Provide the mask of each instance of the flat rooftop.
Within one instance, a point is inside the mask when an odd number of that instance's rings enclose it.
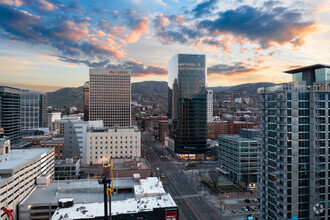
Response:
[[[58,137],[54,138],[42,141],[42,143],[53,142],[55,142],[64,141],[64,137]]]
[[[326,68],[330,68],[330,65],[319,64],[315,64],[313,65],[307,66],[293,69],[285,71],[284,72],[284,73],[288,73],[292,74],[302,72],[306,70],[313,69]]]
[[[55,181],[51,182],[48,186],[37,186],[35,190],[24,200],[21,203],[21,205],[27,205],[58,204],[58,199],[65,198],[74,198],[75,203],[82,203],[103,202],[103,185],[99,184],[97,179],[85,179],[83,180],[63,180]],[[119,178],[114,180],[114,188],[123,189],[127,189],[131,188],[132,192],[119,193],[119,194],[112,197],[113,200],[121,200],[134,197],[134,185],[140,184],[138,182],[134,182],[134,178]]]
[[[112,159],[112,160],[114,167],[114,171],[121,170],[130,170],[132,169],[131,166],[127,167],[125,167],[125,161],[132,162],[134,162],[134,159],[116,158],[118,159]],[[150,168],[147,163],[145,159],[143,158],[139,158],[135,161],[140,165],[136,168],[139,169],[148,169]]]
[[[178,207],[170,195],[166,193],[163,187],[162,182],[155,177],[149,177],[145,179],[140,179],[139,183],[134,186],[134,194],[133,198],[129,198],[122,200],[116,200],[111,202],[111,215],[126,214],[142,212],[151,211],[156,208],[163,208]],[[76,204],[72,207],[68,208],[60,208],[56,210],[53,216],[53,220],[61,219],[61,217],[66,216],[67,219],[81,219],[95,217],[100,217],[104,215],[104,204],[101,202],[97,202],[86,204],[85,200],[83,204]]]
[[[241,142],[245,142],[243,141],[248,142],[246,141],[251,142],[253,141],[256,142],[258,141],[254,139],[245,138],[235,134],[236,135],[221,134],[220,133],[219,137],[224,137],[222,138],[233,140],[239,142],[239,141]]]
[[[9,153],[4,155],[0,155],[0,160],[2,160],[2,162],[0,162],[0,175],[2,171],[6,171],[6,172],[11,169],[13,170],[14,169],[34,159],[39,157],[43,154],[47,152],[53,148],[32,148],[30,149],[12,149]],[[4,159],[7,158],[7,160]]]
[[[169,194],[161,196],[155,196],[140,198],[136,198],[128,199],[121,201],[111,201],[111,215],[114,216],[120,214],[125,214],[142,212],[151,211],[155,208],[164,208],[177,207],[177,205]],[[83,204],[76,204],[72,207],[68,208],[61,208],[56,210],[51,220],[58,220],[63,219],[63,216],[66,216],[66,219],[89,219],[95,217],[100,217],[104,216],[104,203],[91,203],[87,204],[85,203]]]

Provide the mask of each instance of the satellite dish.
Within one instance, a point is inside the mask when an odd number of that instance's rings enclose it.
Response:
[[[324,211],[324,206],[322,204],[318,203],[317,202],[313,208],[314,211],[316,215],[319,215],[323,213]]]

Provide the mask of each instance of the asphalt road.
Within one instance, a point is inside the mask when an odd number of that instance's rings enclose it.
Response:
[[[163,170],[165,170],[165,177],[161,178],[166,192],[170,193],[173,198],[177,204],[179,209],[179,220],[215,220],[220,219],[220,211],[215,208],[209,206],[203,196],[199,194],[193,183],[183,174],[184,165],[176,164],[170,162],[170,160],[175,160],[166,150],[158,141],[154,139],[152,135],[146,132],[144,132],[142,136],[142,154],[146,157],[150,164],[154,172],[157,176],[161,176]]]

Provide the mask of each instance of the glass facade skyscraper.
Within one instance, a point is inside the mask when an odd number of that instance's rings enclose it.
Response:
[[[47,95],[43,93],[38,91],[28,90],[21,90],[21,95],[20,93],[21,101],[21,129],[31,129],[36,128],[47,127],[48,125],[47,114]]]
[[[20,123],[20,89],[4,86],[0,86],[0,128],[4,128],[4,135],[10,138],[11,139],[11,143],[16,143],[20,141],[21,140]]]
[[[293,82],[276,86],[259,89],[261,109],[263,139],[260,148],[260,174],[258,178],[260,197],[260,210],[262,214],[262,219],[297,219],[301,220],[318,219],[326,220],[330,218],[330,165],[330,138],[329,134],[330,128],[330,79],[328,75],[330,66],[317,64],[292,70],[284,71],[293,75]],[[316,211],[322,206],[324,207],[323,211]]]
[[[175,152],[181,154],[199,154],[204,153],[206,147],[207,133],[207,113],[206,74],[206,60],[205,55],[177,54],[169,60],[168,69],[168,93],[169,109],[168,114],[170,121],[170,137],[174,139]]]

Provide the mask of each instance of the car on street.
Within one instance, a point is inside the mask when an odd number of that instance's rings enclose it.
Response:
[[[244,205],[242,208],[243,211],[248,211],[248,210]]]
[[[161,175],[161,178],[164,178],[165,176],[163,172]]]
[[[248,211],[252,211],[252,208],[250,206],[246,206],[246,207]]]
[[[248,199],[243,200],[247,203],[248,203],[252,202]]]
[[[235,211],[233,208],[232,213],[236,213],[236,209]]]
[[[253,199],[253,203],[254,202],[258,203],[259,202],[258,199],[254,198],[256,199]]]
[[[252,211],[256,211],[256,210],[255,206],[250,206],[252,210]]]

